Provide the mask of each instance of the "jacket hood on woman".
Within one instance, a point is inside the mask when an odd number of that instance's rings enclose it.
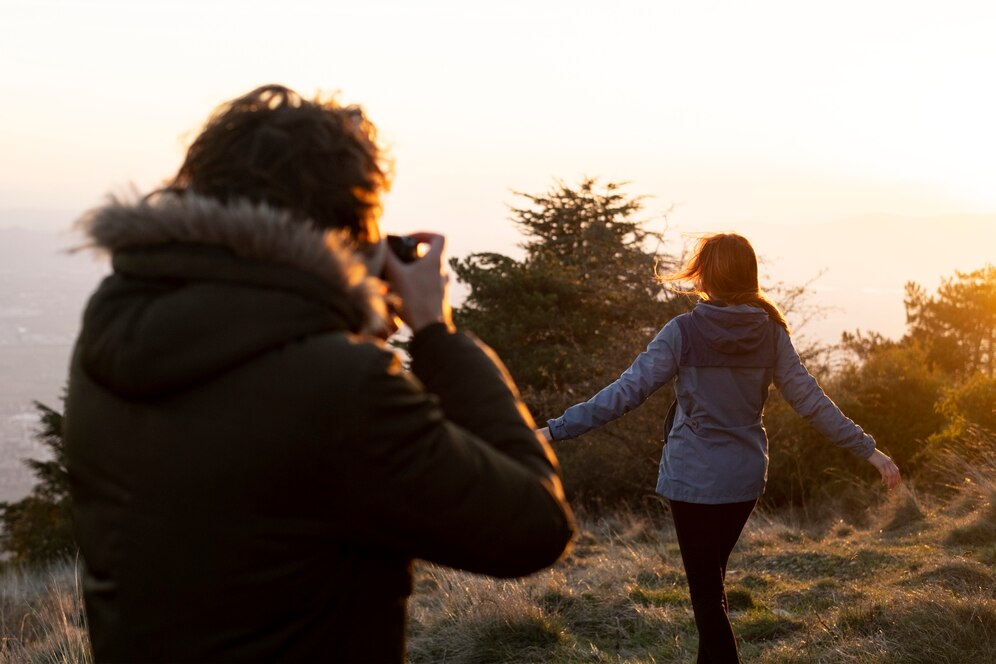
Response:
[[[241,203],[228,205],[191,195],[164,194],[133,203],[114,202],[90,214],[83,224],[95,248],[110,252],[114,271],[96,290],[86,309],[71,366],[64,432],[91,641],[96,661],[402,661],[411,559],[418,558],[492,575],[517,577],[557,561],[571,540],[573,525],[552,453],[535,435],[533,423],[502,368],[475,339],[439,324],[421,330],[411,338],[412,375],[402,371],[398,357],[368,333],[382,326],[378,284],[337,237],[297,223],[278,210]]]
[[[730,307],[704,302],[699,306],[695,307],[689,317],[692,324],[700,336],[710,348],[717,352],[730,355],[741,355],[753,353],[772,343],[772,322],[764,310],[748,305]]]

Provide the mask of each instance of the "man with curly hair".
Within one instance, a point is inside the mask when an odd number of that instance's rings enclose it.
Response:
[[[165,187],[136,201],[112,200],[81,220],[93,246],[111,255],[113,270],[88,303],[71,365],[65,430],[87,614],[97,661],[401,661],[413,558],[498,576],[522,576],[552,564],[563,554],[575,530],[551,450],[535,435],[533,422],[494,353],[453,327],[448,300],[443,236],[427,233],[414,236],[428,251],[408,264],[389,252],[378,224],[379,199],[390,178],[372,126],[359,108],[306,99],[281,86],[264,86],[219,108],[193,143],[177,175]],[[382,340],[390,329],[385,280],[397,314],[411,329],[412,372],[406,372]]]

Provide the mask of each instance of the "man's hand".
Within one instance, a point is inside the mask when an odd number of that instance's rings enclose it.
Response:
[[[542,427],[544,428],[536,429],[536,433],[540,435],[548,442],[552,442],[552,436],[550,432],[549,427]]]
[[[434,323],[441,322],[453,329],[451,306],[449,300],[449,278],[444,260],[445,239],[443,235],[428,233],[418,233],[411,235],[422,243],[428,244],[429,248],[425,255],[410,263],[404,263],[388,250],[386,257],[386,273],[390,287],[401,299],[400,318],[415,332]]]
[[[889,491],[897,486],[902,481],[899,469],[889,456],[876,449],[868,460],[880,473],[884,484]]]

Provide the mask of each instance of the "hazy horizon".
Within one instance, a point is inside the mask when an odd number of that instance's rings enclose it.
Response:
[[[717,231],[741,232],[751,240],[760,257],[763,287],[809,285],[809,304],[826,310],[800,331],[809,338],[824,344],[836,343],[842,332],[859,328],[897,339],[904,332],[903,286],[911,280],[932,291],[956,271],[972,271],[996,260],[996,214],[953,214],[918,218],[894,214],[867,214],[838,220],[808,223],[744,222],[737,224],[696,225],[681,219],[681,208],[672,211],[668,219],[650,220],[649,226],[664,230],[666,241],[659,251],[678,256],[702,233]],[[37,210],[20,224],[12,212],[0,209],[0,231],[40,233],[53,239],[53,246],[65,251],[83,244],[83,237],[73,229],[71,220],[83,212]],[[461,258],[471,253],[493,251],[516,257],[522,254],[518,245],[522,238],[514,224],[507,218],[489,226],[487,235],[478,235],[473,227],[449,235],[448,255]],[[91,275],[94,281],[109,268],[88,252],[66,257],[65,268],[81,275]],[[458,284],[454,294],[457,306],[463,297]],[[9,266],[0,266],[0,271],[9,272]]]

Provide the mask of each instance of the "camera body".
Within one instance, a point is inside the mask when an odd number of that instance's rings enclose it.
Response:
[[[412,263],[420,257],[419,250],[419,246],[420,242],[415,238],[411,236],[387,235],[386,239],[388,247],[396,257],[405,263]]]

